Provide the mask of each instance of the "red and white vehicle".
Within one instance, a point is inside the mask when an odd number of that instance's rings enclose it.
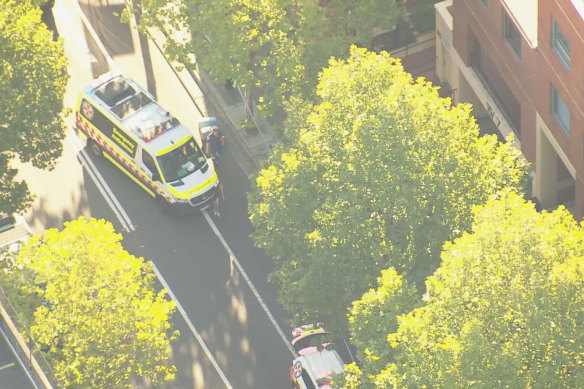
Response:
[[[298,355],[294,360],[290,368],[290,380],[293,388],[298,389],[324,389],[331,388],[331,381],[334,376],[343,372],[343,361],[338,353],[334,348],[332,333],[326,331],[321,323],[303,325],[296,328],[292,331],[293,338],[291,342]]]

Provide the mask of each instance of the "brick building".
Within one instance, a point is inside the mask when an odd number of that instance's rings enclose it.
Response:
[[[436,73],[440,81],[451,89],[454,102],[468,102],[473,104],[473,112],[483,132],[506,136],[513,132],[516,145],[534,168],[531,192],[543,208],[552,209],[563,203],[579,219],[584,218],[584,0],[447,0],[436,4]]]

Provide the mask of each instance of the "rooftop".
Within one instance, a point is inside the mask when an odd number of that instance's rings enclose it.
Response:
[[[147,143],[180,123],[162,107],[144,90],[133,81],[124,77],[118,73],[110,72],[100,77],[94,81],[88,94],[93,94],[94,100],[100,102],[102,107],[114,114],[123,124],[126,129],[130,130],[138,137]]]

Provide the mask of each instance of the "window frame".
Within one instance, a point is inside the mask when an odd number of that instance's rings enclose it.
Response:
[[[521,58],[521,42],[522,40],[520,32],[513,19],[506,10],[503,10],[503,36],[505,40],[508,45],[512,50],[519,60]],[[513,36],[516,36],[516,42],[513,41]]]
[[[550,86],[550,107],[552,114],[562,129],[566,136],[570,136],[570,118],[571,114],[570,110],[568,106],[552,83]],[[567,123],[564,116],[564,119],[561,114],[564,109],[567,114]]]
[[[552,19],[551,32],[551,45],[553,50],[556,54],[560,60],[569,71],[571,67],[570,45],[568,39],[559,27],[555,19]]]
[[[146,168],[152,172],[153,173],[157,171],[156,164],[156,163],[154,159],[150,153],[143,149],[142,150],[142,162]]]

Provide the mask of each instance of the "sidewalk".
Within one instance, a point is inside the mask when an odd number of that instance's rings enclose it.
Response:
[[[200,90],[207,100],[206,104],[196,104],[202,116],[214,116],[218,119],[221,131],[226,135],[226,148],[238,163],[247,177],[257,171],[261,161],[269,155],[272,145],[277,142],[277,138],[273,135],[270,124],[267,120],[254,118],[253,120],[258,126],[253,129],[244,129],[241,124],[245,117],[245,108],[243,94],[236,88],[227,89],[224,85],[213,82],[205,70],[182,63],[184,69],[175,73],[185,87],[193,100],[197,100],[196,91]],[[165,32],[160,32],[150,29],[148,33],[149,37],[160,52],[169,34]]]
[[[201,112],[205,116],[216,116],[226,137],[227,147],[239,164],[247,177],[258,170],[261,161],[265,159],[270,153],[272,145],[279,141],[273,133],[270,123],[264,119],[256,121],[257,129],[250,130],[242,128],[241,124],[245,116],[244,98],[241,92],[236,88],[228,89],[226,85],[213,82],[205,70],[197,68],[193,69],[188,67],[183,71],[178,73],[186,85],[190,84],[194,81],[205,97],[210,100],[211,109],[201,108],[207,112]],[[400,57],[405,70],[415,77],[422,76],[439,87],[438,80],[435,74],[435,41],[433,32],[422,34],[422,44],[415,44],[395,50],[396,57]],[[158,34],[154,31],[150,31],[150,39],[153,39],[157,47],[162,47],[167,35]],[[447,91],[449,87],[447,86],[441,93]]]
[[[257,120],[257,129],[249,130],[242,128],[241,124],[245,117],[245,111],[244,98],[238,89],[229,90],[223,85],[216,85],[203,69],[189,70],[189,75],[195,80],[202,91],[212,102],[215,112],[206,113],[217,117],[222,125],[222,129],[226,133],[227,147],[248,177],[258,169],[260,162],[268,156],[272,146],[277,140],[272,133],[271,127],[266,119]]]
[[[243,99],[235,89],[229,91],[222,85],[215,85],[202,69],[197,73],[191,71],[192,77],[198,77],[200,86],[206,95],[211,95],[216,102],[215,107],[220,113],[218,114],[223,123],[227,121],[231,139],[242,141],[242,152],[248,160],[249,165],[246,172],[247,175],[256,170],[260,161],[266,158],[269,154],[271,146],[278,140],[270,136],[271,130],[269,122],[265,120],[260,121],[259,126],[263,134],[263,138],[256,133],[250,135],[238,125],[244,117]],[[402,57],[402,64],[405,70],[415,77],[422,76],[436,85],[440,86],[435,71],[435,45],[431,44],[417,52],[409,53]],[[449,90],[449,86],[445,87],[441,89]]]

